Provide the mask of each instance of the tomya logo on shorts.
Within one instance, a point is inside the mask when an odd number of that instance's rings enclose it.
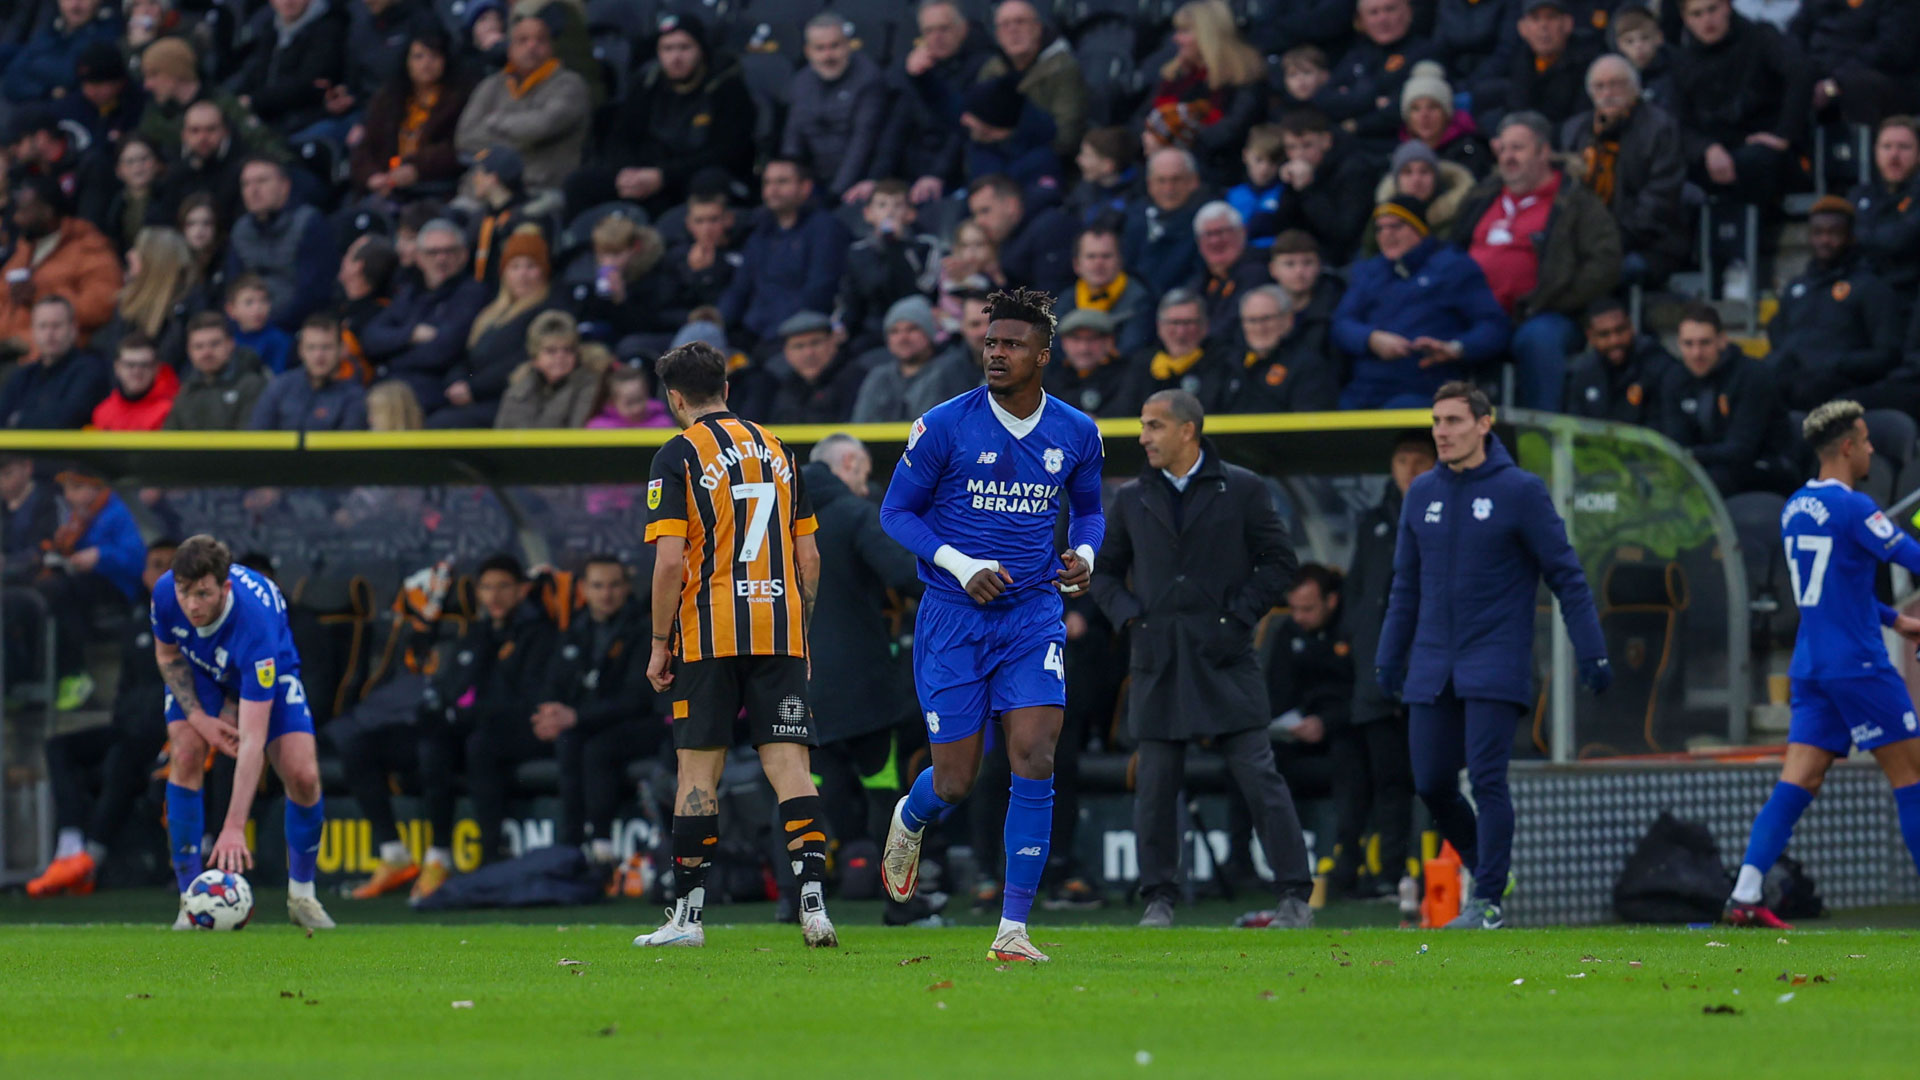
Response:
[[[807,722],[806,705],[797,695],[788,695],[779,702],[777,708],[777,719],[771,728],[773,734],[777,736],[806,737],[811,734]]]

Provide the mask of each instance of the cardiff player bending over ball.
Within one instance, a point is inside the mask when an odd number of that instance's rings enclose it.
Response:
[[[1835,757],[1846,756],[1854,745],[1873,754],[1891,783],[1903,838],[1920,868],[1920,726],[1907,686],[1890,661],[1880,629],[1887,626],[1909,641],[1920,642],[1920,619],[1902,615],[1877,600],[1874,589],[1878,562],[1894,562],[1920,574],[1920,546],[1888,520],[1870,497],[1853,489],[1867,477],[1873,451],[1861,404],[1842,400],[1825,403],[1808,415],[1802,426],[1803,436],[1819,457],[1819,474],[1788,501],[1781,517],[1781,531],[1800,620],[1790,671],[1791,716],[1787,751],[1778,783],[1756,819],[1726,914],[1733,925],[1789,928],[1763,901],[1763,878],[1786,847],[1796,821],[1811,803]]]
[[[314,876],[324,817],[313,723],[288,622],[286,601],[271,580],[233,563],[226,545],[202,534],[181,543],[171,567],[154,585],[151,617],[156,660],[167,687],[166,716],[171,747],[166,802],[172,860],[183,903],[173,929],[192,929],[184,910],[185,889],[204,870],[200,847],[204,833],[203,773],[209,747],[237,759],[231,800],[211,855],[213,866],[235,874],[253,868],[244,832],[265,763],[270,760],[286,791],[285,830],[289,871],[288,911],[292,923],[310,929],[331,929],[335,925],[314,894]],[[222,715],[228,699],[238,699],[237,715]]]
[[[1028,936],[1026,921],[1047,860],[1052,813],[1054,752],[1065,714],[1063,593],[1085,589],[1105,530],[1100,498],[1102,447],[1094,421],[1040,388],[1055,323],[1047,294],[1021,289],[992,294],[985,309],[989,321],[983,347],[987,386],[953,398],[916,420],[881,510],[885,531],[918,556],[920,578],[928,585],[915,620],[914,676],[931,743],[932,767],[922,772],[895,808],[883,858],[883,879],[892,898],[903,903],[914,895],[923,831],[968,794],[978,774],[991,713],[1002,718],[1012,774],[1005,828],[1005,885],[1001,923],[989,955],[1000,960],[1047,961]],[[1070,506],[1069,550],[1054,557],[1054,527],[1063,498]]]

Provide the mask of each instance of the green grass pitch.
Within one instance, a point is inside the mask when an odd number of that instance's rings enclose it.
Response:
[[[1107,911],[1108,925],[1034,925],[1055,959],[1049,966],[998,965],[984,956],[991,928],[880,929],[868,904],[842,913],[842,949],[809,953],[793,927],[729,919],[764,916],[765,908],[716,910],[706,950],[639,951],[628,944],[643,911],[633,905],[508,916],[542,922],[413,923],[395,906],[356,924],[354,904],[331,901],[342,929],[309,937],[284,922],[282,894],[263,889],[254,925],[239,933],[169,933],[156,924],[26,925],[36,911],[86,912],[85,901],[55,910],[9,902],[0,917],[0,1077],[458,1077],[566,1075],[584,1067],[609,1076],[905,1077],[1418,1076],[1614,1077],[1911,1076],[1920,1047],[1914,1016],[1920,973],[1912,930],[1852,928],[1787,933],[1599,928],[1469,933],[1331,926],[1298,933],[1186,927],[1154,932],[1116,924],[1132,913]]]

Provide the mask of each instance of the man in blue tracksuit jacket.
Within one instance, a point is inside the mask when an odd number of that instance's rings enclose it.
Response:
[[[1410,706],[1409,741],[1416,788],[1446,838],[1474,873],[1475,899],[1449,927],[1495,929],[1503,925],[1502,898],[1508,882],[1514,821],[1506,774],[1517,724],[1533,700],[1531,679],[1537,583],[1543,575],[1561,605],[1584,685],[1597,695],[1612,681],[1593,598],[1560,518],[1541,479],[1519,468],[1492,431],[1492,407],[1485,393],[1467,382],[1451,382],[1437,389],[1433,406],[1433,433],[1441,466],[1415,479],[1404,497],[1389,605],[1376,657],[1376,677],[1388,694],[1398,694]],[[1459,790],[1458,772],[1468,768],[1479,819]]]

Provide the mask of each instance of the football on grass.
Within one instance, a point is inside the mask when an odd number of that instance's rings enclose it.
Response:
[[[185,900],[185,911],[196,928],[206,930],[237,930],[246,927],[253,910],[253,897],[250,885],[243,876],[212,868],[198,876],[189,886]]]

